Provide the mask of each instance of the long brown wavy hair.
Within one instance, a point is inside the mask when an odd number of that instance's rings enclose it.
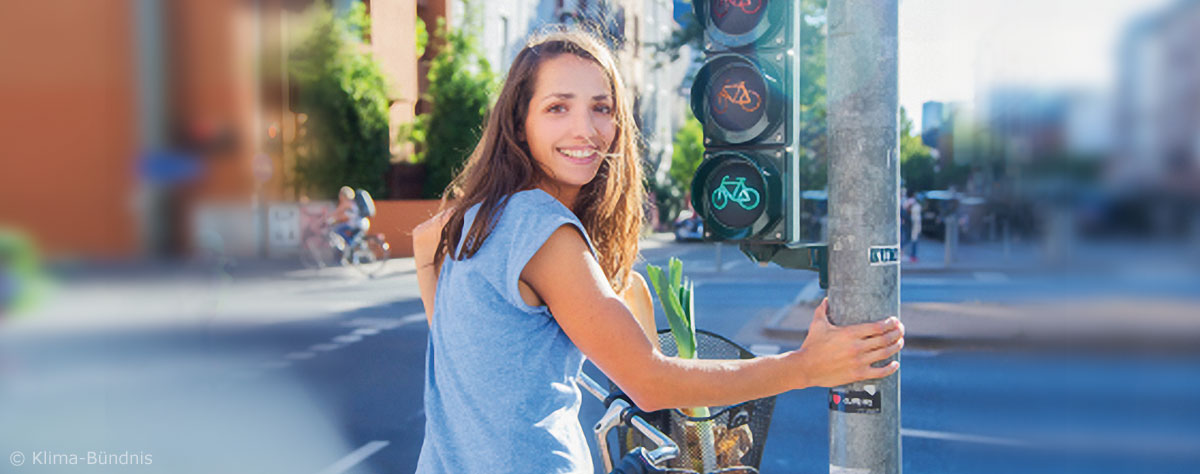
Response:
[[[582,187],[572,210],[582,223],[596,250],[599,263],[614,290],[619,293],[624,289],[638,252],[637,242],[644,215],[643,205],[644,193],[638,131],[634,118],[630,96],[624,85],[611,52],[595,35],[578,29],[558,28],[532,36],[512,63],[479,142],[470,156],[464,168],[447,187],[442,203],[443,210],[453,201],[450,217],[443,228],[433,263],[439,267],[446,255],[458,261],[469,258],[477,252],[494,227],[508,197],[516,192],[534,188],[549,177],[532,156],[522,132],[541,63],[563,54],[571,54],[599,65],[607,77],[612,88],[616,133],[610,147],[593,180]],[[476,203],[480,208],[458,254],[452,253],[462,238],[465,213]]]

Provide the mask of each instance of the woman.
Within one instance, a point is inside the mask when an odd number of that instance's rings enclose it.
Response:
[[[532,39],[513,62],[480,141],[461,174],[451,184],[448,195],[456,205],[414,229],[414,249],[422,298],[430,325],[425,394],[426,431],[417,471],[423,473],[532,472],[591,472],[591,459],[577,415],[582,397],[575,383],[585,355],[644,410],[732,404],[813,385],[832,386],[893,373],[898,362],[876,369],[869,364],[895,354],[903,344],[903,327],[895,320],[840,328],[830,325],[819,307],[804,346],[797,351],[749,360],[685,360],[665,356],[653,345],[653,313],[646,284],[632,269],[642,217],[642,179],[631,103],[611,55],[598,40],[584,33],[556,31]]]

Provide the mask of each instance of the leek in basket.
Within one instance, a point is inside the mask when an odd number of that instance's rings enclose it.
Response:
[[[647,273],[661,304],[670,326],[671,331],[676,343],[678,357],[686,359],[698,359],[694,320],[693,301],[694,284],[690,281],[684,282],[682,276],[682,262],[673,256],[668,263],[669,274],[664,273],[662,269],[653,265],[647,265]],[[710,472],[716,469],[717,461],[715,451],[712,420],[697,422],[696,426],[703,456],[703,472]],[[706,406],[682,410],[689,416],[696,418],[707,418],[711,414]]]

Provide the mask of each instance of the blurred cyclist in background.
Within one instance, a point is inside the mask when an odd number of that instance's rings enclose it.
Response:
[[[355,199],[355,192],[350,186],[344,186],[339,189],[338,204],[334,212],[333,221],[336,225],[334,230],[343,240],[339,245],[339,250],[343,250],[363,231],[365,218],[362,214],[358,204]]]

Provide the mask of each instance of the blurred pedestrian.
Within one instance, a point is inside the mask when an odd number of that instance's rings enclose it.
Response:
[[[414,229],[414,251],[420,288],[430,328],[426,363],[425,434],[417,469],[419,473],[514,472],[591,473],[592,459],[578,418],[581,396],[576,383],[586,356],[644,410],[729,405],[810,386],[832,386],[889,375],[898,368],[898,362],[872,368],[871,363],[891,357],[903,346],[903,327],[897,319],[840,328],[827,321],[825,303],[817,309],[807,338],[800,350],[748,360],[697,360],[666,357],[654,346],[653,310],[647,284],[633,269],[643,218],[643,183],[632,97],[623,83],[612,53],[594,35],[562,29],[534,36],[513,61],[479,142],[465,167],[446,190],[443,212]]]
[[[911,190],[907,190],[907,197],[903,203],[901,210],[901,218],[902,238],[906,242],[902,247],[902,254],[906,256],[910,262],[917,262],[918,241],[922,232],[921,218],[922,208],[920,202],[916,197],[915,192]]]

